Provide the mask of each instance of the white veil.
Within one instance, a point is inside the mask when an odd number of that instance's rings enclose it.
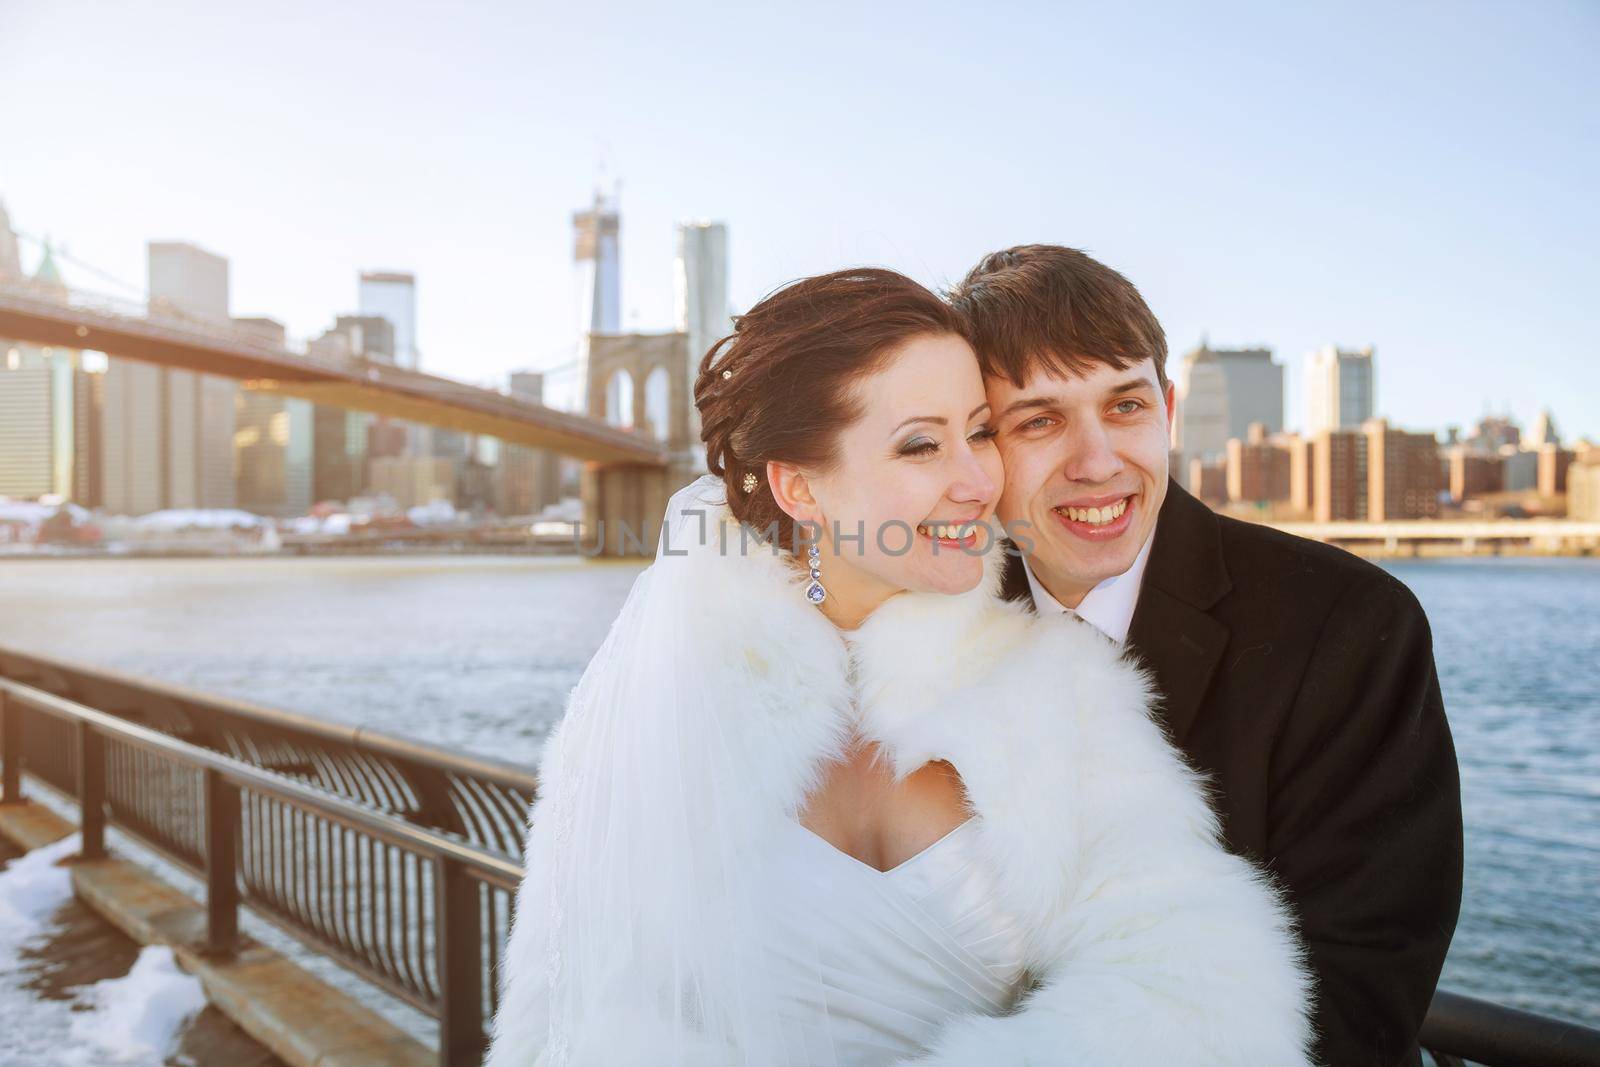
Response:
[[[812,1013],[827,1009],[817,969],[793,961],[817,959],[803,932],[783,949],[788,966],[770,967],[761,949],[771,935],[771,868],[760,860],[772,817],[755,798],[772,796],[773,786],[724,727],[746,687],[744,654],[703,637],[698,623],[726,606],[704,586],[710,568],[735,568],[742,544],[729,544],[722,482],[708,475],[676,494],[668,506],[655,563],[639,576],[606,639],[572,693],[565,719],[547,742],[527,850],[528,873],[520,891],[488,1067],[655,1064],[790,1064],[829,1067],[832,1055],[787,1038],[785,1007],[804,1003]],[[748,552],[772,552],[752,541]]]

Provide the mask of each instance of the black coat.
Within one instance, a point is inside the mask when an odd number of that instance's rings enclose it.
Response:
[[[1461,894],[1462,826],[1456,759],[1439,689],[1426,617],[1411,591],[1386,572],[1341,550],[1217,515],[1175,484],[1169,484],[1126,644],[1152,671],[1164,700],[1159,712],[1173,740],[1211,781],[1228,845],[1270,868],[1296,908],[1318,982],[1315,1010],[1318,1061],[1334,1066],[1420,1064],[1416,1041],[1456,924]],[[1029,597],[1026,577],[1015,557],[1008,562],[1005,591],[1013,599]]]

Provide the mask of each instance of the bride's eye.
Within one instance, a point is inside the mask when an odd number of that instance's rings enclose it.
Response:
[[[983,426],[971,434],[968,439],[970,443],[979,443],[994,439],[997,435],[997,430],[989,426]]]
[[[931,453],[938,449],[938,443],[932,439],[925,436],[920,436],[907,441],[901,446],[899,451],[901,455],[922,455]]]

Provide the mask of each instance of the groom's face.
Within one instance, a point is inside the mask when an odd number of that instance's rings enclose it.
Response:
[[[1067,607],[1075,607],[1097,583],[1128,570],[1153,531],[1167,486],[1173,388],[1161,385],[1152,361],[1147,360],[1122,370],[1103,363],[1081,376],[1063,376],[1037,366],[1021,387],[1000,377],[985,381],[1006,476],[996,514],[1014,536],[1040,583]]]

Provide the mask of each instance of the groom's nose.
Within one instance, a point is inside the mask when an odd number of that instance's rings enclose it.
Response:
[[[1082,420],[1074,423],[1062,438],[1064,453],[1061,460],[1063,474],[1071,481],[1095,484],[1106,482],[1121,471],[1123,464],[1103,424],[1098,420]]]

